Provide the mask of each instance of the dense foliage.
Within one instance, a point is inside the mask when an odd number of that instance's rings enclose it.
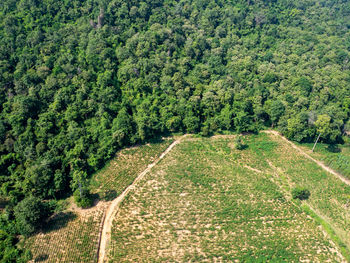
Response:
[[[49,213],[48,207],[37,197],[29,196],[18,203],[14,209],[14,213],[19,230],[22,235],[27,236],[31,235],[41,227],[42,223]]]
[[[9,215],[4,213],[0,215],[0,262],[12,263],[18,263],[27,262],[31,257],[31,253],[18,246],[17,228],[15,223],[9,219]]]
[[[349,131],[350,99],[349,49],[350,45],[350,2],[343,0],[268,0],[264,1],[252,0],[146,0],[142,1],[128,0],[3,0],[0,4],[0,171],[1,195],[6,196],[14,206],[29,194],[42,199],[57,199],[82,185],[85,190],[88,186],[89,176],[103,165],[120,147],[142,141],[162,133],[180,131],[207,135],[215,131],[255,131],[264,127],[277,127],[290,138],[299,141],[312,141],[321,130],[326,130],[321,136],[322,141],[340,141],[343,133]]]

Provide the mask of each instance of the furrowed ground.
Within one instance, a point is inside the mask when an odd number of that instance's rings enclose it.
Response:
[[[311,160],[307,159],[283,140],[280,136],[270,134],[269,138],[279,144],[273,154],[269,155],[261,151],[256,153],[254,158],[264,158],[271,163],[270,167],[274,169],[279,182],[286,190],[292,186],[303,186],[309,189],[311,193],[311,197],[306,203],[313,211],[317,213],[322,220],[335,232],[342,252],[347,257],[347,261],[350,261],[350,201],[350,187],[335,176],[325,171]]]
[[[298,262],[304,260],[315,262],[328,262],[345,261],[336,246],[314,220],[304,212],[300,203],[290,200],[290,188],[297,184],[308,186],[312,194],[309,202],[315,209],[319,210],[336,225],[338,229],[349,229],[346,222],[340,222],[349,215],[344,210],[343,192],[349,192],[349,188],[325,172],[314,163],[301,157],[292,148],[271,135],[261,134],[246,137],[248,148],[242,151],[235,150],[231,138],[220,137],[215,139],[189,139],[176,146],[137,186],[126,198],[119,209],[113,225],[109,256],[110,262],[194,262],[249,261],[253,262],[274,261]],[[333,208],[327,213],[327,203],[331,200],[337,200],[332,203]],[[344,238],[349,234],[343,230]],[[322,183],[325,195],[321,193]]]
[[[67,210],[56,215],[50,219],[45,229],[41,232],[31,237],[26,243],[26,247],[30,249],[33,255],[33,262],[96,262],[99,242],[99,238],[103,216],[110,202],[108,201],[119,195],[127,186],[131,184],[139,172],[143,170],[151,163],[173,142],[172,138],[161,141],[122,150],[117,153],[116,157],[109,162],[106,167],[93,176],[91,190],[95,194],[99,195],[102,200],[95,206],[89,209],[78,209],[73,205]]]
[[[91,184],[93,192],[99,193],[101,197],[107,200],[113,199],[123,191],[126,187],[132,183],[138,174],[146,168],[148,164],[152,163],[174,140],[172,138],[168,138],[162,141],[155,142],[144,145],[128,148],[123,150],[118,153],[117,158],[114,159],[93,177]]]

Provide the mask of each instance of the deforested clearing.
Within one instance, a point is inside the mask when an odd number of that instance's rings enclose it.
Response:
[[[323,170],[273,134],[245,135],[246,150],[237,150],[231,146],[233,139],[222,137],[210,139],[185,140],[179,144],[156,166],[148,173],[128,195],[121,205],[116,215],[112,230],[112,239],[109,246],[108,259],[112,262],[236,262],[264,262],[268,261],[307,262],[346,262],[349,237],[349,210],[345,209],[346,201],[345,196],[350,194],[350,188],[337,178]],[[299,185],[308,188],[311,192],[310,198],[306,201],[293,200],[290,195],[292,187]],[[325,221],[329,229],[315,217]]]

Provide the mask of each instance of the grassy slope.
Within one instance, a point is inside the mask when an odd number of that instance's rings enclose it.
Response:
[[[280,143],[271,141],[266,135],[249,136],[249,148],[241,152],[234,149],[230,139],[202,139],[184,142],[176,147],[143,181],[124,201],[114,223],[110,257],[115,262],[132,261],[130,262],[192,261],[235,260],[256,262],[260,260],[298,262],[304,259],[313,261],[340,260],[335,254],[333,246],[320,230],[312,219],[305,214],[299,204],[291,201],[283,194],[289,184],[280,189],[274,170],[266,160],[266,155],[273,162],[278,161]],[[247,166],[261,170],[261,173],[247,168]],[[317,196],[313,190],[313,198]],[[314,165],[305,161],[309,165]]]
[[[307,159],[287,144],[281,138],[271,135],[269,137],[279,145],[270,155],[262,151],[255,151],[254,158],[259,158],[269,160],[272,165],[276,167],[275,172],[278,176],[278,180],[279,184],[289,191],[291,187],[299,185],[308,188],[311,192],[311,197],[306,203],[321,216],[322,220],[328,224],[340,239],[340,243],[343,247],[342,251],[346,254],[348,260],[350,260],[350,230],[350,212],[349,205],[350,187],[345,184],[333,175],[326,172],[320,167],[313,162]],[[255,139],[262,145],[268,135],[264,134]],[[254,145],[259,145],[259,143],[254,143]]]
[[[109,203],[107,202],[100,202],[97,207],[89,209],[76,211],[75,209],[60,213],[48,222],[48,227],[42,232],[32,237],[27,241],[26,246],[32,250],[34,260],[38,262],[96,262],[96,256],[99,236],[99,232],[104,212]],[[94,175],[92,181],[92,191],[97,194],[102,198],[107,199],[115,198],[118,195],[136,178],[137,174],[143,170],[167,148],[173,141],[172,139],[162,141],[125,149],[118,152],[115,158],[103,169]]]
[[[326,144],[318,143],[313,154],[311,150],[314,145],[311,143],[307,144],[298,144],[313,157],[323,161],[326,165],[339,172],[345,176],[350,179],[350,144],[342,145],[338,145],[334,148],[335,152],[330,149],[329,150],[330,146]]]

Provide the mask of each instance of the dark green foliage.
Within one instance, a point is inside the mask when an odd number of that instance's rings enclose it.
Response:
[[[161,133],[181,131],[206,135],[226,130],[241,132],[259,130],[266,125],[280,128],[289,138],[299,141],[311,141],[317,136],[314,125],[304,116],[326,114],[330,116],[330,133],[321,140],[339,142],[349,116],[349,57],[348,46],[350,39],[345,29],[349,22],[346,3],[327,1],[317,8],[314,0],[307,4],[302,1],[292,2],[252,2],[248,5],[243,1],[143,1],[72,1],[58,2],[51,0],[35,2],[4,0],[1,6],[0,19],[1,28],[0,77],[0,179],[3,184],[2,193],[16,200],[16,192],[36,195],[46,199],[59,198],[73,188],[74,170],[87,172],[86,179],[106,162],[119,148],[145,140]],[[344,25],[334,29],[327,25]],[[330,14],[330,8],[338,11]]]
[[[88,208],[92,206],[93,204],[93,198],[91,194],[90,194],[88,190],[84,189],[77,189],[74,193],[74,199],[78,207],[84,208]]]
[[[322,114],[330,117],[327,133],[321,140],[325,142],[339,143],[348,130],[350,113],[349,65],[350,25],[349,3],[345,1],[255,1],[201,1],[185,0],[181,1],[87,0],[60,1],[56,0],[30,1],[2,0],[0,7],[0,192],[15,204],[30,194],[45,199],[58,199],[77,190],[77,171],[84,173],[84,187],[88,187],[90,175],[102,167],[120,148],[171,132],[201,133],[206,135],[227,130],[239,132],[253,131],[272,126],[278,128],[289,138],[300,142],[313,141],[318,134],[314,122]]]
[[[247,147],[244,143],[242,139],[242,135],[241,137],[240,135],[236,137],[234,141],[235,148],[239,150],[242,150],[246,148]]]
[[[301,187],[296,187],[292,189],[292,195],[293,199],[306,200],[308,199],[310,195],[310,191],[308,189]]]
[[[44,219],[48,217],[49,212],[48,207],[38,198],[30,196],[18,203],[14,209],[14,213],[19,232],[23,235],[28,236],[32,234],[38,230],[42,226]]]
[[[10,221],[7,214],[1,214],[0,217],[0,262],[12,263],[22,263],[27,262],[31,259],[31,255],[30,251],[25,250],[17,245],[18,239],[16,235],[17,234],[16,225]]]
[[[285,107],[283,103],[279,100],[276,100],[272,102],[270,112],[271,119],[273,124],[278,122],[278,121],[283,114],[285,110]]]

